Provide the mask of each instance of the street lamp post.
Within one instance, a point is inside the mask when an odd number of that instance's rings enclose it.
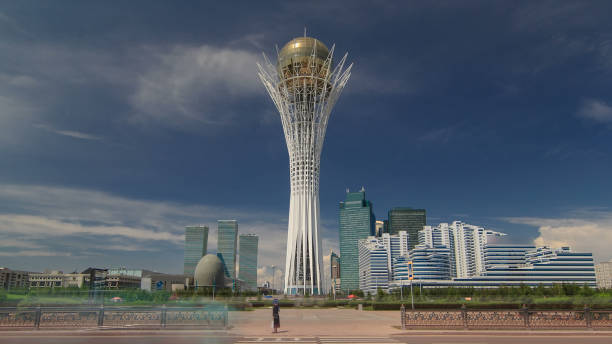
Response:
[[[272,285],[273,293],[275,292],[275,286],[276,288],[275,281],[275,272],[276,266],[274,265],[272,265],[273,275],[273,281]]]
[[[410,280],[411,297],[412,310],[414,310],[414,299],[413,295],[412,280]]]

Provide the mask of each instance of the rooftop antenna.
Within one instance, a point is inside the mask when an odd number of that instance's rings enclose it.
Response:
[[[307,37],[307,29],[305,25],[304,30],[304,37]]]

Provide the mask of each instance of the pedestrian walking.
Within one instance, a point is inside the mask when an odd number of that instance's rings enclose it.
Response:
[[[273,320],[273,329],[274,329],[273,333],[277,333],[279,328],[280,328],[280,321],[279,312],[280,310],[279,303],[278,299],[274,299],[273,304],[272,310]]]

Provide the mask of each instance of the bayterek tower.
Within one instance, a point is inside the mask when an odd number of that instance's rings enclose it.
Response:
[[[290,178],[291,188],[285,272],[285,294],[322,294],[322,260],[320,228],[319,189],[320,160],[327,124],[333,107],[350,77],[351,65],[345,69],[346,54],[335,66],[333,62],[334,46],[330,50],[319,40],[307,36],[296,38],[287,43],[277,54],[277,61],[274,65],[264,55],[265,63],[258,65],[260,78],[279,112],[289,154]]]

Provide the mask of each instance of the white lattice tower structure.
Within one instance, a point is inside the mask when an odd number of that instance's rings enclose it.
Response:
[[[332,64],[334,45],[330,50],[321,42],[311,37],[299,37],[286,44],[277,54],[277,62],[275,66],[264,56],[264,65],[258,64],[260,78],[279,112],[288,149],[289,157],[291,189],[285,275],[285,294],[322,294],[322,252],[320,231],[319,188],[320,158],[327,126],[331,111],[349,78],[352,65],[344,69],[346,54],[334,68]]]

